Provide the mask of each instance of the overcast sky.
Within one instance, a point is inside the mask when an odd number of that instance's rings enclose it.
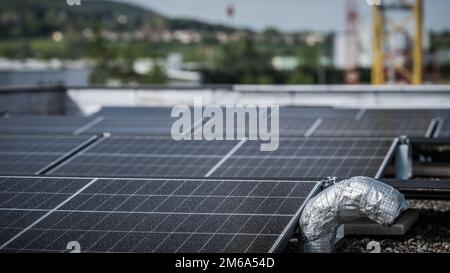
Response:
[[[187,17],[205,20],[205,21],[225,23],[237,26],[244,26],[259,30],[263,29],[269,26],[274,26],[282,30],[289,31],[295,30],[340,31],[344,30],[345,26],[345,11],[347,0],[117,0],[122,2],[136,3],[142,6],[150,8],[166,15],[177,17]],[[426,28],[441,31],[439,30],[450,29],[450,0],[425,0],[426,6],[425,12],[426,14]],[[367,5],[365,0],[358,0],[361,13],[366,21],[370,20],[371,8]],[[231,4],[236,7],[236,13],[234,19],[228,19],[225,13],[226,7]]]

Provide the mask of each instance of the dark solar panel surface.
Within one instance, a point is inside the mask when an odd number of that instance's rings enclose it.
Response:
[[[91,137],[85,136],[73,136],[39,135],[14,135],[0,135],[0,174],[34,174],[43,168],[87,141]]]
[[[183,141],[177,142],[166,138],[111,137],[104,140],[77,155],[53,170],[49,174],[57,175],[86,176],[149,177],[201,177],[211,174],[215,177],[257,177],[261,178],[276,177],[292,178],[299,177],[321,177],[334,175],[344,177],[355,175],[362,175],[375,176],[387,155],[394,139],[323,138],[284,138],[280,139],[279,149],[273,152],[266,152],[260,151],[261,145],[260,141]]]
[[[443,113],[448,112],[447,110],[433,109],[367,109],[362,116],[363,119],[385,119],[408,120],[430,120],[438,116]]]
[[[358,175],[375,176],[380,172],[380,168],[384,160],[388,154],[393,142],[393,139],[347,138],[280,138],[279,150],[271,152],[264,152],[260,151],[260,142],[247,142],[224,162],[211,176],[214,177],[277,177],[281,178],[304,177],[325,177],[330,176],[349,177]]]
[[[276,251],[290,238],[302,207],[317,185],[317,181],[298,181],[206,180],[116,179],[92,179],[14,178],[2,177],[0,181],[0,193],[4,195],[3,202],[0,206],[0,238],[1,242],[0,251],[13,252],[32,252],[39,251],[64,252],[69,241],[79,241],[82,252],[206,252],[210,253],[235,252],[265,253]],[[59,197],[52,202],[44,197],[48,194]]]
[[[263,128],[267,128],[268,132],[272,132],[277,128],[279,131],[279,135],[283,137],[286,136],[298,136],[302,137],[306,135],[312,126],[313,127],[319,118],[317,117],[316,112],[291,111],[285,111],[284,108],[280,108],[279,120],[274,120],[270,108],[267,113],[262,112],[266,110],[259,109],[255,114],[257,115],[257,124],[251,123],[249,120],[249,116],[248,112],[240,123],[236,114],[231,122],[227,119],[227,115],[224,114],[220,123],[215,119],[210,120],[206,118],[203,129],[206,132],[214,131],[214,135],[219,135],[224,139],[228,136],[238,136],[238,131],[244,132],[242,133],[241,138],[245,137],[249,138],[251,129],[258,134],[258,129],[264,126]],[[203,128],[198,127],[197,132],[201,131]],[[275,127],[271,128],[273,124]]]
[[[129,137],[113,136],[102,140],[88,149],[78,154],[49,173],[56,175],[73,175],[133,177],[154,177],[158,176],[169,177],[203,177],[212,168],[236,145],[237,141],[175,141],[169,138],[157,137]]]
[[[19,235],[24,230],[57,206],[88,183],[90,179],[61,179],[39,178],[12,178],[0,177],[0,248],[12,238]]]
[[[134,116],[143,117],[141,116],[148,117],[158,117],[168,116],[170,117],[172,109],[171,107],[124,107],[113,106],[109,107],[104,107],[95,114],[97,116],[114,116],[127,117]]]
[[[162,136],[171,136],[171,131],[173,123],[180,118],[178,117],[172,118],[171,116],[172,108],[158,107],[105,107],[95,114],[100,120],[94,125],[85,130],[84,133],[91,134],[109,133],[119,135],[139,135]],[[201,121],[194,120],[192,114],[191,119],[191,128],[201,124]],[[191,113],[195,110],[191,107]]]
[[[294,118],[283,116],[281,115],[279,125],[279,133],[281,137],[296,136],[301,137],[305,136],[309,136],[314,130],[314,128],[317,124],[321,122],[321,118]]]
[[[324,136],[329,137],[333,136],[338,137],[392,137],[404,135],[412,137],[429,137],[431,132],[432,123],[430,119],[419,119],[408,122],[400,119],[385,119],[371,118],[369,119],[365,118],[360,120],[350,119],[333,119],[329,118],[323,120],[320,125],[316,128],[312,134],[312,136]]]
[[[92,117],[82,117],[60,116],[18,116],[16,117],[0,118],[0,134],[73,134],[96,118]]]
[[[331,137],[394,137],[402,135],[407,135],[413,137],[430,137],[434,125],[433,119],[436,115],[436,111],[426,110],[355,110],[350,110],[326,108],[309,112],[305,112],[305,109],[300,110],[285,108],[280,108],[280,136],[308,136]]]
[[[172,125],[176,119],[171,118],[170,112],[168,116],[154,117],[130,117],[116,117],[106,116],[101,118],[101,120],[91,127],[87,129],[82,133],[87,134],[96,134],[107,133],[125,135],[132,135],[137,134],[144,135],[171,136],[171,129]]]
[[[356,116],[360,110],[356,109],[342,109],[327,107],[280,107],[280,116],[289,117],[308,118],[341,117],[345,117],[350,118]]]

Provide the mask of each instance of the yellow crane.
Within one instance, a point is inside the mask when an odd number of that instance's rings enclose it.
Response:
[[[408,2],[405,0],[397,0],[387,4],[373,5],[373,46],[374,52],[372,72],[372,84],[386,84],[386,73],[385,73],[387,60],[385,51],[388,34],[391,29],[387,24],[387,11],[394,10],[409,12],[414,21],[414,32],[412,56],[410,56],[412,61],[412,67],[408,69],[404,65],[394,67],[394,70],[405,77],[412,84],[422,84],[423,80],[423,12],[424,8],[423,4],[423,0],[417,0],[413,3]],[[403,25],[397,25],[393,27],[399,29]]]

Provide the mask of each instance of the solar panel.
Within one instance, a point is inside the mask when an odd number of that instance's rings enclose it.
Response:
[[[176,141],[169,138],[162,137],[126,136],[112,136],[96,143],[78,154],[51,171],[49,174],[59,175],[106,176],[131,177],[153,177],[157,176],[170,177],[203,177],[236,145],[237,141]]]
[[[262,178],[279,177],[284,178],[338,176],[344,177],[356,175],[376,176],[381,174],[386,157],[391,155],[394,143],[393,139],[325,138],[281,138],[278,151],[270,152],[260,152],[260,141],[174,141],[168,138],[156,137],[113,137],[105,139],[88,148],[52,170],[48,174],[57,175],[80,176],[137,177],[202,177],[206,176],[223,177],[254,177]]]
[[[273,177],[284,178],[307,177],[325,177],[329,176],[348,177],[362,175],[374,177],[382,176],[385,166],[392,153],[397,141],[389,138],[287,138],[281,138],[278,150],[271,152],[261,152],[259,142],[248,142],[243,145],[211,174],[211,177]]]
[[[88,183],[92,179],[74,179],[24,178],[14,178],[0,177],[0,246],[19,235],[34,223],[40,219],[79,190]]]
[[[0,174],[35,174],[59,159],[60,158],[92,140],[92,138],[88,136],[66,136],[44,135],[14,135],[0,135]]]
[[[0,134],[71,134],[75,133],[94,120],[94,117],[83,117],[61,116],[18,116],[16,117],[0,118]]]
[[[393,119],[400,120],[404,119],[411,120],[428,120],[432,119],[436,117],[439,111],[435,109],[367,109],[362,116],[362,118],[373,119],[373,118],[380,119]]]
[[[130,116],[124,117],[113,117],[109,116],[101,117],[101,120],[94,125],[86,129],[83,133],[88,134],[100,134],[106,132],[113,134],[131,135],[138,134],[146,135],[167,136],[171,136],[171,128],[173,123],[176,119],[171,118],[170,113],[166,116],[156,117],[143,117],[138,116],[134,117]]]
[[[280,115],[283,115],[297,117],[312,117],[314,118],[330,116],[345,116],[352,117],[356,115],[359,110],[351,109],[340,109],[328,107],[293,107],[280,107]],[[104,107],[94,115],[101,116],[128,116],[126,117],[135,116],[158,117],[166,116],[170,116],[172,108],[168,107]]]
[[[378,119],[374,118],[357,120],[353,119],[333,119],[329,118],[327,119],[323,119],[320,125],[313,131],[312,136],[322,136],[347,137],[351,136],[356,137],[383,137],[407,135],[413,137],[430,137],[434,124],[430,119],[420,119],[407,121],[399,119]]]
[[[285,116],[280,116],[279,127],[279,133],[281,137],[290,136],[309,136],[314,129],[317,125],[317,124],[321,122],[322,118],[288,118]]]
[[[135,116],[156,117],[163,117],[171,115],[172,108],[168,107],[127,107],[111,106],[107,106],[109,107],[104,107],[95,114],[97,116],[122,116],[131,117]]]
[[[95,124],[84,131],[84,133],[91,134],[99,134],[107,132],[112,134],[131,135],[171,136],[171,128],[173,124],[178,118],[172,118],[171,116],[172,108],[158,107],[105,107],[96,114],[100,120]],[[199,126],[201,122],[191,119],[191,126],[194,127]],[[194,111],[193,107],[190,111]]]
[[[292,235],[297,225],[299,215],[306,201],[318,191],[318,180],[303,181],[261,180],[167,179],[82,179],[56,178],[20,178],[2,177],[0,181],[0,194],[5,195],[4,202],[0,206],[0,231],[1,237],[0,252],[64,252],[69,241],[78,241],[82,252],[183,252],[194,253],[198,252],[217,253],[264,253],[281,251]],[[48,191],[55,196],[65,195],[59,201],[47,206],[42,206],[40,202],[25,201],[39,207],[31,209],[22,203],[9,201],[27,193],[27,200],[43,200]],[[58,186],[53,188],[49,184]]]
[[[356,109],[343,109],[328,107],[280,107],[280,116],[295,118],[309,118],[340,117],[344,117],[351,118],[356,116],[360,110]]]
[[[304,114],[303,110],[298,110],[294,108],[286,112],[285,108],[280,108],[280,122],[279,122],[280,136],[300,136],[339,137],[394,137],[402,135],[407,135],[413,137],[430,137],[435,123],[432,118],[414,118],[414,114],[407,120],[403,118],[402,111],[393,111],[391,115],[380,110],[370,110],[370,114],[362,110],[358,111],[354,110],[341,110],[333,109],[323,112],[326,114],[321,114],[317,110],[311,113],[318,113],[309,116]],[[334,116],[332,111],[337,114]],[[298,111],[298,115],[294,114]]]

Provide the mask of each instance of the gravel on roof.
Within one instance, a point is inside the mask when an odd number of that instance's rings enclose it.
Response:
[[[450,201],[412,201],[411,203],[412,207],[419,210],[420,214],[420,218],[407,234],[400,237],[346,237],[336,252],[345,253],[365,253],[370,252],[367,248],[368,243],[372,241],[379,242],[381,253],[450,253]]]

